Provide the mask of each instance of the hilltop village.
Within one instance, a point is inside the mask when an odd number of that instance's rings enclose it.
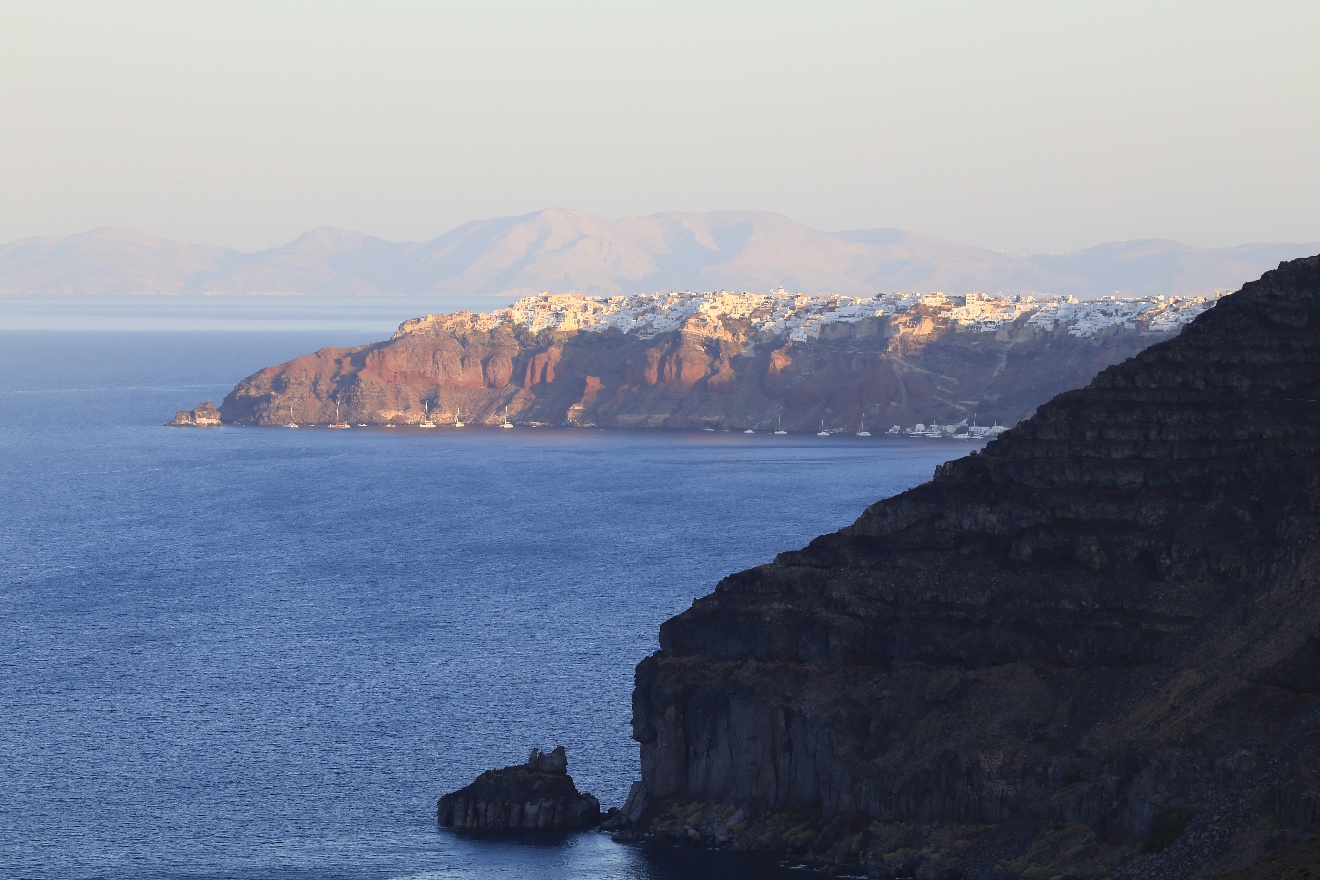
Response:
[[[779,292],[680,291],[600,298],[560,294],[540,294],[485,313],[433,314],[403,322],[390,340],[351,349],[325,349],[258,372],[241,382],[219,407],[224,424],[455,427],[464,425],[613,427],[944,436],[975,439],[1017,422],[1054,394],[1081,385],[1097,372],[1169,337],[1216,303],[1209,297],[1096,298],[885,293],[865,297]]]

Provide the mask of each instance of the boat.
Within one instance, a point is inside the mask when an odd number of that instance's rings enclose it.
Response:
[[[830,436],[830,432],[825,428],[824,420],[822,418],[821,425],[821,431],[817,432],[817,436],[827,437]]]
[[[359,423],[358,422],[357,427],[368,427],[367,423]]]
[[[743,433],[746,434],[754,434],[757,432],[753,429],[749,428],[750,429],[745,429]]]
[[[426,407],[426,414],[417,426],[420,428],[435,428],[435,422],[431,421],[431,404],[426,401],[422,401],[422,405]]]
[[[700,430],[707,432],[713,432],[716,430],[712,427],[704,427]]]
[[[510,429],[514,428],[514,424],[509,420],[508,416],[507,407],[505,407],[503,421],[500,427],[504,429]]]
[[[336,421],[332,423],[327,427],[334,429],[347,429],[351,427],[348,423],[344,422],[340,417],[339,404],[336,403]]]
[[[298,428],[299,426],[294,419],[293,410],[290,404],[289,409],[290,421],[283,427],[290,428]]]
[[[782,416],[778,416],[777,428],[774,432],[775,435],[786,435],[788,432],[782,429]]]
[[[467,422],[463,421],[463,411],[460,409],[454,417],[454,428],[462,428],[467,426]]]
[[[397,425],[392,422],[388,422],[383,426],[388,429],[392,429],[397,427]]]
[[[859,430],[855,435],[859,437],[870,437],[871,433],[865,430],[864,423],[864,413],[859,420]]]

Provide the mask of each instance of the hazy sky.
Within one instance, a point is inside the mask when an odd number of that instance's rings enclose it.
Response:
[[[1118,238],[1169,237],[1201,245],[1320,239],[1320,2],[875,2],[416,2],[0,2],[0,239],[67,234],[102,225],[135,226],[172,238],[253,249],[276,245],[322,223],[400,240],[426,239],[467,220],[564,206],[618,217],[668,210],[771,209],[826,230],[895,226],[1017,252],[1069,249]]]

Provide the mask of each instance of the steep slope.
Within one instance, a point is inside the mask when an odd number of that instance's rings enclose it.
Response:
[[[980,417],[1011,424],[1058,391],[1079,385],[1096,371],[1168,336],[1210,304],[1206,299],[1107,300],[1090,302],[907,295],[815,298],[791,294],[672,293],[600,300],[568,295],[532,297],[490,314],[435,315],[405,322],[392,340],[355,349],[326,349],[259,372],[241,382],[220,406],[226,423],[284,424],[291,408],[299,421],[325,423],[338,411],[351,422],[417,424],[429,413],[442,422],[500,423],[506,413],[516,423],[682,428],[829,429],[857,431],[864,420],[873,429]]]
[[[578,211],[550,209],[524,215],[471,222],[426,242],[398,243],[350,231],[320,227],[285,245],[255,253],[170,242],[137,232],[104,229],[65,238],[25,239],[0,246],[0,293],[103,293],[502,296],[542,292],[605,295],[680,289],[768,290],[783,287],[817,293],[870,295],[878,291],[1030,293],[1039,291],[1088,297],[1098,295],[1206,295],[1233,288],[1281,259],[1312,252],[1315,245],[1257,245],[1204,250],[1170,242],[1118,242],[1070,254],[1022,256],[894,229],[826,233],[770,212],[662,213],[644,217],[609,218]]]
[[[870,507],[852,526],[729,579],[660,629],[660,650],[637,667],[632,729],[641,746],[643,777],[627,806],[628,834],[789,853],[875,876],[1032,877],[1110,873],[1115,877],[1204,877],[1243,865],[1320,829],[1320,257],[1283,264],[1203,314],[1176,337],[1103,372],[1086,388],[1060,395],[980,452],[941,467],[931,482]]]

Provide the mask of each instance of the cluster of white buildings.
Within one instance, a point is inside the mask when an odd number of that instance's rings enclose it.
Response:
[[[511,306],[481,314],[431,315],[405,322],[398,333],[440,328],[490,330],[508,324],[533,331],[600,332],[612,329],[646,338],[677,330],[715,334],[735,321],[754,336],[779,336],[802,342],[818,338],[826,326],[838,323],[855,323],[869,318],[925,316],[971,332],[994,332],[1025,317],[1028,325],[1051,331],[1065,326],[1070,334],[1087,338],[1111,326],[1156,333],[1174,331],[1214,304],[1216,297],[1104,297],[1084,301],[1073,297],[999,296],[977,293],[959,295],[904,293],[883,293],[870,297],[801,294],[780,290],[765,294],[720,291],[706,292],[679,291],[599,298],[573,294],[544,294],[522,298]]]
[[[968,425],[966,419],[956,424],[940,425],[933,424],[929,425],[920,423],[906,428],[896,425],[887,430],[885,434],[903,436],[937,438],[947,438],[967,440],[984,439],[993,439],[1008,429],[996,423],[991,426]]]

